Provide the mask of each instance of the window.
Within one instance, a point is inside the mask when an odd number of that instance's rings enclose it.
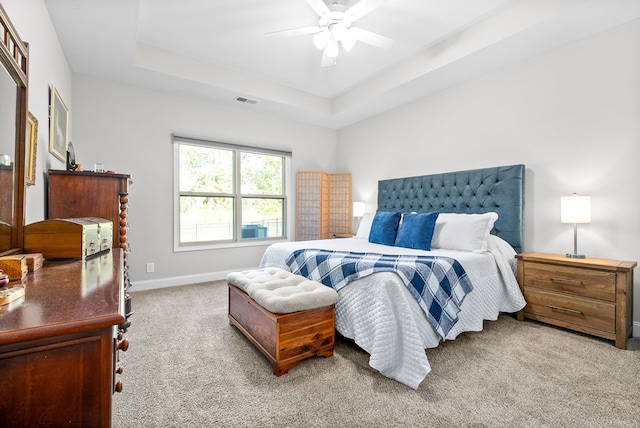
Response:
[[[287,152],[218,142],[214,142],[174,135],[174,174],[176,185],[174,208],[176,215],[175,237],[176,249],[189,249],[224,244],[230,244],[286,237],[287,189],[287,169],[291,154]]]

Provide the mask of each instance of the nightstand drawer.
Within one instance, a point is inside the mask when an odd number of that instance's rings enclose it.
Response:
[[[542,288],[554,291],[561,291],[570,293],[576,296],[581,296],[615,302],[616,273],[597,270],[547,264],[532,262],[524,262],[525,276],[525,286]]]
[[[524,310],[525,316],[536,319],[543,317],[542,321],[550,322],[544,318],[560,321],[559,325],[566,323],[615,334],[615,304],[602,301],[563,294],[530,287],[524,287],[524,295],[527,305]]]

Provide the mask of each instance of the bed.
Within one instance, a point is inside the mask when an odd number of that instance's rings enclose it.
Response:
[[[496,320],[501,312],[512,313],[524,308],[525,302],[516,280],[515,254],[523,250],[524,164],[488,168],[378,181],[378,211],[362,218],[357,235],[351,238],[276,243],[267,248],[261,262],[261,267],[276,267],[300,274],[327,284],[326,280],[337,281],[336,330],[343,336],[352,340],[370,355],[369,365],[384,375],[416,390],[431,370],[425,349],[437,347],[443,340],[453,340],[462,332],[481,331],[485,320]],[[388,266],[408,259],[437,268],[441,263],[455,267],[458,275],[444,287],[451,294],[442,301],[457,303],[452,310],[439,308],[438,314],[450,313],[454,320],[443,329],[433,319],[423,300],[415,298],[416,290],[406,277],[406,271],[395,271]],[[394,260],[392,264],[372,264],[366,273],[355,273],[341,265],[336,268],[336,256],[348,260],[355,258],[361,266],[366,258]],[[332,266],[332,274],[318,272],[321,266]],[[399,215],[400,219],[394,231],[393,223]],[[448,272],[438,278],[452,278]],[[336,270],[344,277],[334,278]],[[307,261],[317,269],[308,269]],[[424,242],[425,231],[429,242]],[[420,229],[412,228],[419,223]]]

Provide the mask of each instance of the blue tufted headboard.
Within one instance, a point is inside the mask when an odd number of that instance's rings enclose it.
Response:
[[[499,217],[494,226],[493,233],[510,243],[517,253],[522,252],[524,235],[523,226],[524,200],[524,165],[521,164],[411,177],[381,180],[378,183],[378,211],[424,212],[483,213],[492,211],[497,213]]]

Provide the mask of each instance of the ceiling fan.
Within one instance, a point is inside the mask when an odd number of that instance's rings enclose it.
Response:
[[[387,0],[361,0],[348,9],[343,5],[334,0],[328,5],[322,0],[305,0],[319,16],[318,25],[267,33],[266,36],[270,38],[277,38],[298,36],[310,34],[314,34],[313,41],[316,47],[323,51],[321,63],[323,67],[335,65],[341,46],[347,52],[353,47],[357,40],[379,48],[384,48],[393,43],[391,39],[364,29],[351,26],[354,22],[378,7]]]

